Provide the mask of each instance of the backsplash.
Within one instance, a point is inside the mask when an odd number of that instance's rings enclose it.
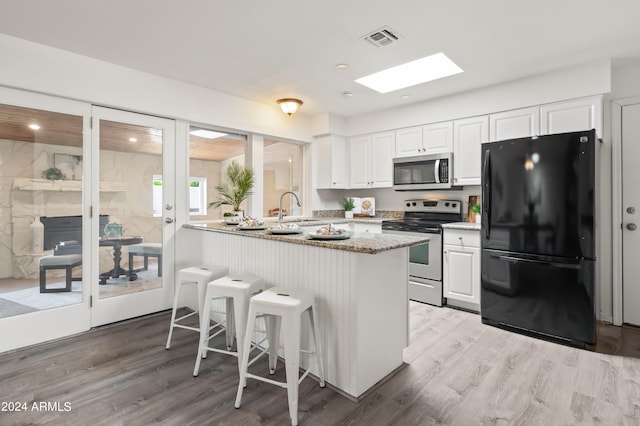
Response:
[[[315,210],[311,212],[313,217],[344,217],[344,210]],[[381,211],[377,210],[374,218],[393,219],[401,219],[404,215],[404,211],[394,211],[390,210],[386,211]]]

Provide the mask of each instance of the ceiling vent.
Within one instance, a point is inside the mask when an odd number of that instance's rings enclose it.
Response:
[[[377,47],[387,46],[399,40],[400,36],[399,34],[387,26],[385,26],[370,33],[362,37],[364,39]]]

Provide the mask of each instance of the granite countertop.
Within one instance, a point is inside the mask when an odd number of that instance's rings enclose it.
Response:
[[[306,232],[301,234],[285,235],[269,234],[267,230],[240,230],[234,225],[227,225],[223,221],[197,224],[185,224],[182,228],[230,234],[241,237],[266,239],[296,244],[307,245],[368,254],[375,254],[383,251],[412,246],[430,241],[427,233],[424,237],[418,237],[370,233],[354,233],[351,238],[343,240],[321,240],[311,239]],[[321,220],[313,220],[306,224],[320,226],[327,223],[340,223],[336,221],[332,221],[323,219]],[[346,223],[352,220],[343,218],[341,223]],[[266,226],[275,225],[275,222],[267,222]],[[296,222],[300,225],[306,225],[305,222]]]
[[[477,223],[467,222],[456,222],[452,223],[442,224],[442,228],[446,229],[469,230],[473,230],[480,231],[481,227],[481,224]]]

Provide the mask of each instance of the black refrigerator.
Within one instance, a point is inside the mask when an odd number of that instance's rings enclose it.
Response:
[[[481,300],[481,316],[484,323],[540,338],[579,347],[595,344],[595,309],[594,300],[595,260],[595,227],[596,135],[594,130],[499,141],[482,145]]]

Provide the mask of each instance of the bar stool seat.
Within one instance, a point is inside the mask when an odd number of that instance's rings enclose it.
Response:
[[[250,297],[264,290],[266,284],[260,277],[250,274],[230,276],[222,277],[208,283],[203,306],[203,313],[211,313],[211,301],[221,298],[225,299],[226,309],[226,325],[219,324],[210,328],[206,326],[209,319],[207,315],[201,315],[200,334],[200,339],[197,357],[193,375],[198,376],[201,359],[206,357],[209,351],[221,353],[238,357],[238,364],[240,368]],[[209,341],[224,331],[226,335],[226,350],[209,346]],[[235,334],[237,340],[236,351],[231,351]],[[214,334],[209,334],[217,325],[220,329]]]
[[[320,386],[325,387],[321,349],[318,343],[315,326],[317,322],[313,292],[305,289],[295,289],[280,287],[273,287],[253,296],[250,300],[249,311],[245,336],[249,336],[259,313],[267,315],[270,319],[270,324],[268,328],[269,342],[269,366],[271,375],[275,372],[280,335],[280,325],[282,325],[284,345],[286,376],[286,382],[281,382],[248,373],[248,360],[250,339],[245,339],[240,370],[240,379],[235,404],[235,408],[240,408],[243,390],[247,377],[276,385],[287,389],[290,416],[292,425],[298,425],[298,391],[299,383],[310,373],[308,368],[301,377],[299,371],[300,353],[315,354],[319,377]],[[304,311],[308,313],[312,338],[315,352],[300,349],[301,318]]]
[[[207,283],[214,280],[222,277],[228,274],[228,268],[222,266],[206,265],[204,266],[194,266],[182,269],[178,272],[178,279],[176,283],[169,334],[167,340],[166,349],[170,349],[171,341],[174,328],[181,328],[198,332],[200,331],[200,327],[187,326],[179,322],[197,314],[209,318],[209,314],[202,315],[203,309],[204,297]],[[193,312],[189,313],[176,319],[176,314],[178,307],[179,299],[183,285],[196,285],[198,297],[198,309]]]

